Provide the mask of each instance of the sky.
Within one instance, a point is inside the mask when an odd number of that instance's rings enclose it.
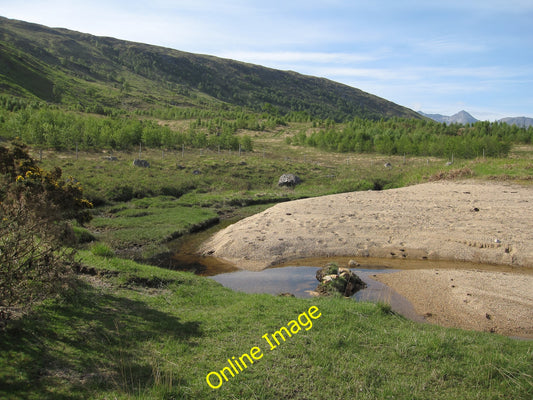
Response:
[[[448,115],[465,110],[480,120],[493,120],[505,117],[533,116],[533,0],[371,0],[291,0],[229,0],[149,0],[45,0],[0,0],[0,16],[98,35],[163,46],[194,53],[207,54],[326,78],[349,85],[418,111]]]

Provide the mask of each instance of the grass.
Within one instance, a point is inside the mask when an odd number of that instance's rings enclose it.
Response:
[[[106,258],[110,258],[114,257],[115,254],[113,250],[106,245],[102,243],[96,243],[91,247],[91,251],[94,255]]]
[[[101,258],[86,251],[80,254],[82,263],[91,266],[90,274],[79,277],[76,291],[40,305],[32,314],[12,323],[0,335],[4,350],[0,354],[0,397],[12,399],[34,398],[45,399],[310,399],[345,398],[370,399],[398,398],[403,399],[505,399],[529,399],[533,394],[533,351],[531,342],[513,340],[498,335],[457,330],[412,322],[387,311],[383,306],[340,299],[300,299],[238,293],[224,288],[213,281],[184,272],[170,271],[115,258]],[[238,357],[255,346],[260,347],[265,356],[215,390],[206,385],[205,376],[212,371],[220,371],[232,356]],[[310,329],[298,332],[271,351],[262,337],[283,327],[311,306],[317,306],[322,314]]]
[[[255,137],[255,152],[242,154],[187,150],[182,158],[181,152],[161,154],[160,149],[142,152],[152,165],[149,169],[135,168],[130,164],[136,153],[115,153],[119,162],[103,161],[103,153],[57,153],[45,152],[42,163],[46,169],[56,165],[82,182],[88,195],[102,205],[96,208],[94,220],[86,227],[76,227],[76,233],[88,242],[80,253],[81,272],[71,290],[38,306],[32,313],[10,323],[0,334],[0,398],[19,399],[318,399],[339,398],[374,399],[396,398],[405,399],[529,399],[533,397],[533,347],[530,341],[519,341],[496,335],[414,323],[391,312],[387,304],[358,303],[336,298],[309,300],[233,292],[208,279],[188,273],[163,269],[112,256],[140,246],[143,260],[166,249],[166,240],[191,232],[215,218],[239,218],[262,210],[273,202],[356,190],[383,189],[440,179],[468,178],[502,180],[531,185],[533,151],[531,147],[516,148],[507,159],[456,160],[452,166],[445,166],[446,160],[328,153],[309,148],[286,147],[284,139],[296,126]],[[301,331],[270,352],[262,336],[280,329],[314,304],[323,314],[308,331]],[[204,379],[210,371],[220,371],[232,356],[238,357],[259,345],[265,356],[214,391]],[[304,183],[292,189],[276,187],[278,177],[287,172],[297,173]],[[386,161],[392,163],[392,169],[382,167]]]
[[[93,230],[99,232],[98,238],[118,251],[126,251],[132,248],[142,248],[146,256],[151,251],[157,251],[161,245],[184,234],[195,230],[202,226],[217,222],[217,214],[211,210],[198,207],[187,207],[175,204],[177,199],[166,197],[156,197],[152,198],[136,199],[119,205],[106,207],[99,210],[96,216],[88,226]]]

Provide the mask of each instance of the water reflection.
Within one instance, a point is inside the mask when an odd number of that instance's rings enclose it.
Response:
[[[312,297],[311,292],[315,290],[318,284],[315,275],[319,267],[301,266],[285,266],[287,267],[271,268],[256,272],[241,270],[228,273],[223,273],[208,277],[233,290],[249,293],[266,293],[276,295],[283,293],[291,293],[297,297],[304,298]],[[390,304],[393,310],[412,320],[423,321],[423,317],[417,315],[409,301],[385,285],[373,279],[372,275],[398,271],[395,269],[380,267],[376,268],[353,268],[352,270],[367,284],[367,288],[360,290],[351,297],[359,301],[384,302]]]

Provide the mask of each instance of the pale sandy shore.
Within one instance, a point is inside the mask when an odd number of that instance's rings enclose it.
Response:
[[[257,270],[298,258],[344,256],[467,261],[523,267],[533,267],[533,188],[483,182],[430,182],[429,183],[391,190],[347,193],[282,203],[236,223],[219,232],[201,246],[201,253],[224,259],[242,269]]]
[[[428,183],[394,190],[347,193],[282,203],[232,225],[217,233],[202,246],[201,253],[224,259],[242,269],[257,270],[296,259],[315,257],[352,257],[364,264],[364,257],[412,260],[450,260],[513,266],[514,273],[488,271],[419,269],[383,275],[377,277],[412,302],[417,312],[429,321],[440,325],[495,332],[513,336],[533,336],[533,188],[493,183],[468,181]]]
[[[411,302],[417,314],[424,316],[428,322],[444,326],[498,333],[503,335],[533,338],[533,274],[471,270],[427,269],[429,270],[405,270],[390,274],[379,274],[374,278],[391,287]]]

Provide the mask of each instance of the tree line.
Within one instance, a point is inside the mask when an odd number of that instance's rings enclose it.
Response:
[[[310,146],[329,151],[340,152],[375,153],[394,155],[432,156],[445,158],[453,156],[468,159],[484,155],[490,157],[507,156],[513,143],[531,144],[533,140],[533,127],[524,128],[497,122],[492,123],[487,121],[464,125],[460,124],[447,124],[424,120],[402,119],[395,119],[374,121],[359,119],[355,119],[350,123],[339,125],[330,120],[325,126],[311,133],[299,132],[287,141],[294,145]]]
[[[21,138],[25,143],[36,146],[64,150],[78,148],[84,150],[104,148],[119,150],[129,150],[141,144],[148,147],[157,148],[163,147],[169,149],[185,147],[202,148],[212,147],[221,149],[250,151],[254,148],[251,139],[248,135],[236,136],[237,130],[243,128],[260,130],[266,128],[255,120],[241,118],[233,121],[221,119],[205,120],[198,118],[181,130],[174,130],[151,119],[139,119],[126,116],[118,117],[109,117],[70,112],[58,108],[29,103],[17,103],[0,99],[0,137],[7,139]]]

